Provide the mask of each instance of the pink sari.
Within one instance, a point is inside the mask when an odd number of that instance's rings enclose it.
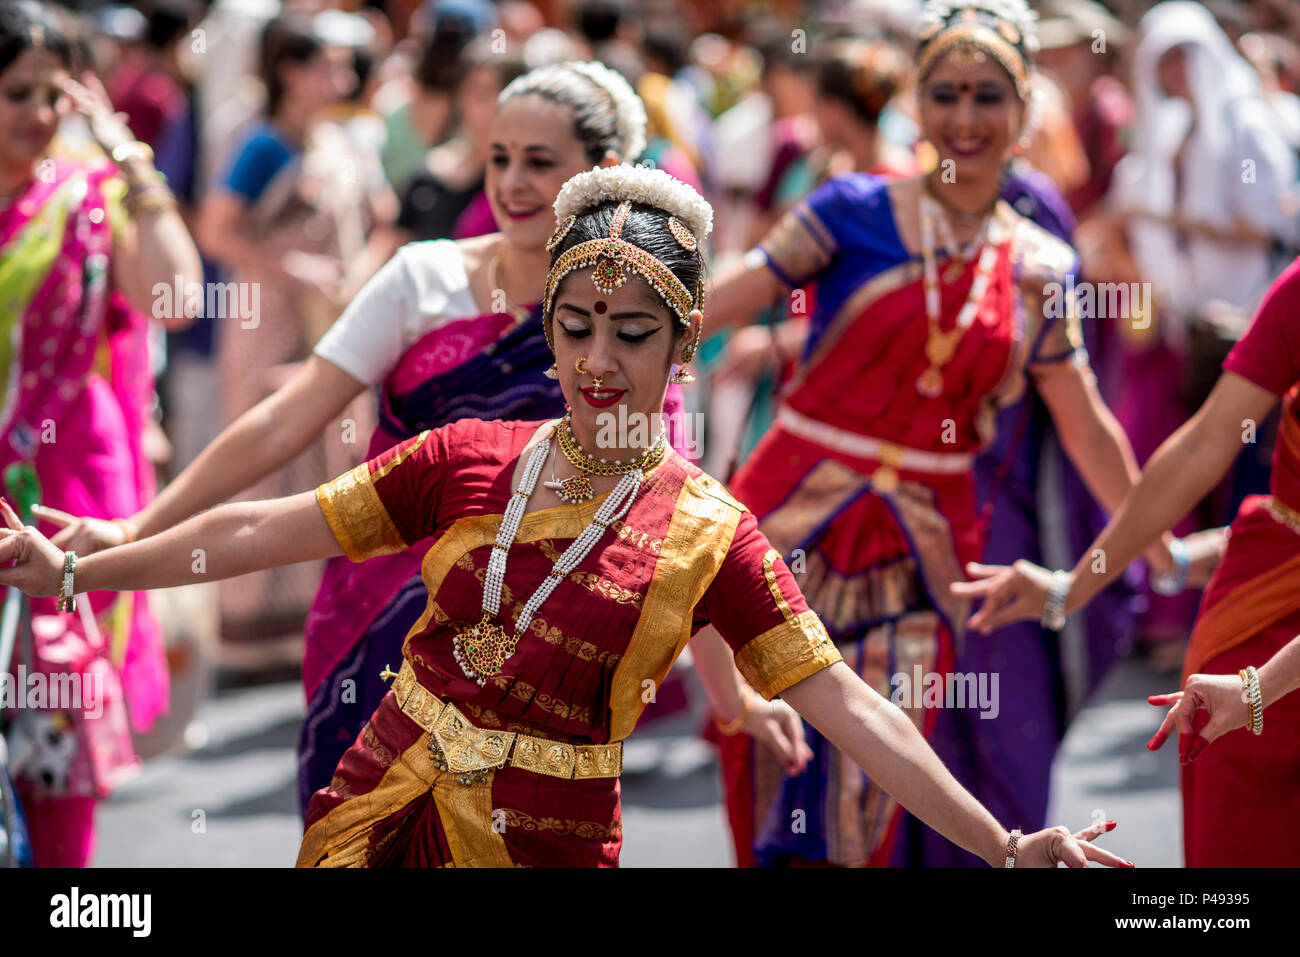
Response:
[[[0,453],[0,470],[14,463],[31,463],[41,483],[41,503],[78,515],[107,518],[133,514],[153,491],[153,477],[141,448],[152,381],[146,346],[147,320],[110,289],[110,265],[114,229],[121,223],[120,201],[124,186],[111,163],[54,161],[0,216]],[[77,734],[77,753],[52,785],[48,776],[26,789],[30,800],[103,797],[138,766],[126,724],[145,732],[168,707],[168,678],[160,631],[141,595],[96,592],[89,596],[97,627],[86,630],[81,616],[58,615],[53,599],[31,599],[38,626],[34,661],[26,664],[49,673],[103,673],[102,709],[61,709]]]

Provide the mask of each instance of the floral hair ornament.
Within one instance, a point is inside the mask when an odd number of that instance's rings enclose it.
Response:
[[[659,169],[624,166],[596,168],[577,175],[564,184],[555,202],[556,217],[562,224],[553,251],[558,248],[578,214],[614,201],[618,203],[608,236],[579,243],[564,251],[553,263],[546,284],[543,305],[544,328],[548,343],[554,351],[550,322],[556,290],[565,278],[576,270],[592,268],[592,281],[599,292],[608,296],[623,285],[632,273],[640,275],[656,292],[685,328],[690,326],[690,315],[697,305],[696,296],[688,290],[667,265],[646,250],[622,238],[622,230],[635,202],[670,214],[668,228],[677,241],[689,249],[671,222],[677,221],[680,231],[698,246],[698,237],[707,235],[712,225],[712,207],[692,188]]]

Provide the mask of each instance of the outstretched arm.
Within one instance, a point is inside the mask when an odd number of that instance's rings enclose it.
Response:
[[[281,499],[224,505],[194,517],[159,535],[81,559],[75,564],[74,591],[79,594],[90,591],[142,590],[217,580],[267,568],[342,554],[312,491]],[[14,561],[13,567],[0,568],[0,585],[13,585],[33,596],[56,596],[63,578],[63,551],[31,527],[24,527],[6,501],[0,500],[0,516],[7,527],[0,529],[0,563]]]
[[[289,382],[240,416],[146,506],[126,521],[136,539],[154,535],[205,509],[231,497],[293,460],[366,386],[328,360],[312,354]],[[123,530],[112,522],[43,512],[38,515],[66,526],[54,536],[55,544],[84,554],[124,542]]]
[[[1178,522],[1221,479],[1242,448],[1244,430],[1263,421],[1278,399],[1273,393],[1232,372],[1224,372],[1202,408],[1158,449],[1103,531],[1081,557],[1073,572],[1065,609],[1068,613],[1080,608],[1121,573],[1158,535]],[[1041,617],[1050,579],[1048,572],[1023,560],[1010,568],[975,566],[972,570],[982,580],[951,585],[954,594],[985,597],[984,605],[970,621],[971,627],[985,632],[1017,620]],[[1099,553],[1105,562],[1095,561]]]
[[[838,662],[785,689],[783,697],[837,747],[846,753],[876,782],[914,816],[950,840],[980,857],[994,867],[1004,864],[1009,833],[950,773],[904,713],[869,687],[844,662]],[[1065,827],[1050,828],[1022,837],[1016,862],[1020,866],[1053,866],[1062,861],[1072,867],[1085,867],[1090,860],[1112,866],[1131,866],[1128,862],[1089,843],[1110,828],[1103,822],[1071,835]]]

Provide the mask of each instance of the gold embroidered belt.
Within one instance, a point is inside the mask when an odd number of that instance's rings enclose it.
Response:
[[[482,729],[471,723],[452,703],[443,701],[419,684],[409,660],[404,661],[392,687],[401,710],[430,735],[430,748],[438,767],[460,775],[461,784],[485,780],[488,771],[507,765],[558,778],[575,779],[618,777],[622,768],[622,741],[603,745],[575,745],[520,733]]]
[[[936,474],[958,474],[971,471],[975,457],[970,453],[940,453],[909,448],[893,442],[860,434],[836,427],[802,414],[788,406],[782,406],[777,413],[777,421],[790,432],[827,448],[865,459],[873,459],[881,463],[872,476],[872,482],[878,491],[892,492],[899,484],[898,469]]]
[[[1266,506],[1272,518],[1281,524],[1285,525],[1292,531],[1300,534],[1300,513],[1279,501],[1270,495]]]

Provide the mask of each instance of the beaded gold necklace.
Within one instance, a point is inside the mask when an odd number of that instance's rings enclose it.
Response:
[[[578,470],[578,474],[562,481],[552,480],[543,484],[553,490],[561,500],[571,504],[580,504],[594,498],[596,492],[589,479],[590,475],[608,476],[623,475],[635,472],[647,473],[661,463],[667,451],[667,441],[661,426],[658,442],[640,455],[627,461],[599,459],[584,449],[573,434],[571,424],[571,413],[566,413],[556,430],[559,449],[571,465]]]

